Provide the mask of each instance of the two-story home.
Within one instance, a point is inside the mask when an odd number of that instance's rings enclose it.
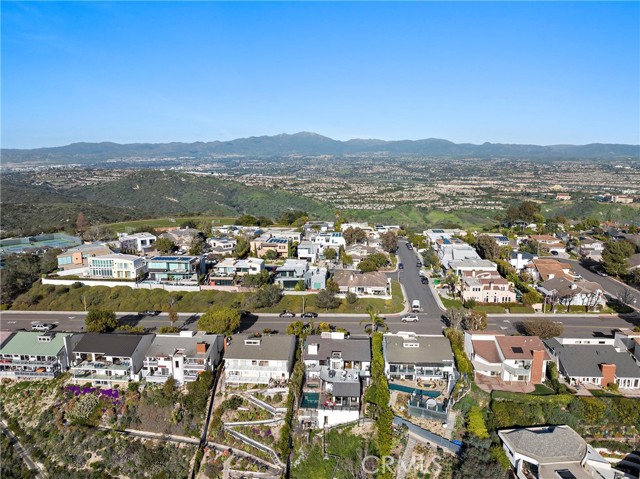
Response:
[[[397,334],[385,334],[383,344],[383,351],[385,362],[385,373],[390,380],[407,380],[417,382],[429,382],[443,380],[450,383],[455,381],[455,368],[452,349],[449,340],[441,335],[418,335],[411,333],[399,333]]]
[[[320,233],[312,238],[313,242],[317,244],[320,248],[322,252],[328,247],[339,251],[340,246],[346,247],[346,242],[341,232],[326,232],[324,233]]]
[[[570,265],[566,263],[562,263],[554,259],[548,258],[539,258],[533,260],[526,266],[525,271],[531,276],[534,281],[544,281],[556,278],[564,278],[572,281],[574,278]]]
[[[47,333],[19,331],[10,335],[0,348],[0,377],[5,377],[21,379],[48,379],[56,377],[67,369],[70,362],[72,348],[81,336],[73,337],[72,333],[48,332]]]
[[[160,237],[167,238],[175,244],[177,248],[183,251],[187,251],[191,246],[193,239],[201,233],[198,230],[193,228],[175,228],[166,231],[160,234]]]
[[[607,340],[598,340],[604,344],[595,344],[595,340],[579,338],[570,338],[560,337],[543,341],[553,359],[557,362],[559,372],[569,384],[574,385],[605,387],[611,384],[615,384],[621,389],[627,389],[636,390],[640,389],[640,368],[633,357],[626,348],[617,347],[613,344],[605,344]]]
[[[466,259],[462,260],[454,260],[449,262],[449,267],[452,271],[452,272],[458,276],[462,276],[468,273],[488,272],[497,271],[497,264],[489,260],[479,259]]]
[[[554,236],[550,235],[529,235],[529,240],[537,242],[540,246],[540,250],[558,254],[566,252],[566,245],[558,238]]]
[[[592,238],[584,237],[579,238],[580,242],[579,248],[578,250],[580,255],[585,258],[591,259],[595,261],[600,261],[602,258],[602,254],[604,250],[604,242]]]
[[[108,255],[112,253],[111,249],[105,245],[97,243],[93,243],[91,244],[84,244],[67,250],[57,256],[58,268],[64,271],[75,270],[88,267],[88,258],[98,256]]]
[[[196,256],[154,256],[147,260],[148,279],[152,281],[163,282],[183,282],[187,281],[197,283],[200,270],[200,258]]]
[[[344,294],[351,292],[359,296],[379,296],[387,298],[392,298],[390,279],[382,272],[374,272],[362,273],[357,271],[347,270],[334,270],[332,281],[338,285],[340,293]]]
[[[223,255],[232,254],[237,244],[237,239],[230,237],[215,237],[207,239],[207,243],[210,247],[213,254],[219,255]]]
[[[120,244],[120,252],[143,254],[152,250],[157,239],[156,235],[146,232],[139,232],[141,233],[127,234],[122,233],[118,235],[118,240]]]
[[[274,252],[275,256],[279,258],[285,258],[289,256],[289,252],[291,241],[285,238],[277,237],[266,234],[250,241],[250,247],[253,254],[258,257],[264,257],[269,251]]]
[[[224,348],[224,336],[220,335],[204,334],[204,332],[182,331],[178,334],[160,334],[156,335],[146,353],[141,373],[144,381],[164,383],[170,376],[179,384],[195,381],[202,372],[214,370],[221,360],[221,355]]]
[[[538,259],[538,255],[525,252],[513,251],[511,254],[509,262],[511,266],[518,271],[522,271],[534,260]]]
[[[584,439],[568,426],[565,425],[507,429],[499,430],[498,435],[503,443],[503,448],[511,464],[516,479],[622,479],[630,476],[612,469],[611,464],[586,443]]]
[[[306,240],[299,243],[297,250],[297,255],[298,259],[307,261],[313,264],[317,263],[319,259],[320,248],[319,245],[311,241]]]
[[[370,375],[371,348],[369,338],[353,339],[345,339],[344,333],[327,332],[317,336],[311,336],[306,339],[303,345],[302,359],[305,365],[305,381],[299,409],[299,420],[313,427],[331,426],[358,420],[360,415],[362,384]]]
[[[73,349],[73,361],[71,369],[72,381],[76,383],[92,383],[96,385],[103,385],[111,387],[117,384],[125,384],[131,381],[139,381],[141,377],[140,372],[143,366],[145,355],[153,340],[155,334],[141,334],[94,333],[90,332],[85,334]]]
[[[503,381],[514,381],[535,384],[540,384],[544,382],[548,363],[552,360],[548,353],[544,344],[538,336],[506,336],[498,332],[484,331],[466,331],[464,337],[464,349],[473,364],[476,377],[480,375],[497,378]]]
[[[309,262],[302,260],[287,259],[282,266],[276,267],[276,274],[273,281],[283,289],[294,289],[301,280],[304,284],[305,273],[309,270]]]
[[[516,294],[512,283],[501,277],[497,271],[483,272],[473,272],[469,273],[465,272],[460,281],[461,296],[464,301],[473,300],[477,302],[490,303],[508,303],[516,301]]]
[[[441,262],[444,269],[450,268],[450,263],[454,261],[471,260],[481,260],[480,256],[476,252],[475,248],[461,240],[456,238],[452,238],[448,239],[437,239],[433,246],[435,252]]]
[[[295,356],[296,344],[296,336],[288,335],[273,335],[258,337],[246,335],[233,335],[231,343],[227,348],[224,355],[225,363],[225,380],[228,385],[235,384],[282,384],[287,382],[291,373]]]
[[[215,265],[214,270],[215,276],[226,277],[241,276],[249,274],[257,274],[264,270],[265,270],[265,260],[258,258],[250,257],[245,259],[240,260],[232,258],[227,258]]]
[[[144,258],[138,256],[123,254],[109,254],[104,256],[88,257],[89,276],[93,278],[106,279],[125,279],[135,281],[141,280],[146,276],[147,270],[147,266]]]

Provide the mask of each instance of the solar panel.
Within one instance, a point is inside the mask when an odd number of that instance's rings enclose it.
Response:
[[[523,349],[520,347],[512,347],[512,351],[515,353],[520,354],[524,353]]]

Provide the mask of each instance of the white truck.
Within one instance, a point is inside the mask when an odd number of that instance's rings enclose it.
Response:
[[[411,310],[412,312],[417,313],[422,311],[421,307],[420,302],[419,300],[413,300]]]

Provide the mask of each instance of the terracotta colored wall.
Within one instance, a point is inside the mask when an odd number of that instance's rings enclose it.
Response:
[[[615,384],[615,380],[616,364],[601,364],[600,367],[602,372],[603,378],[602,377],[601,387],[605,387],[611,384]]]
[[[530,379],[533,384],[539,384],[543,383],[544,379],[543,374],[544,362],[545,352],[541,350],[539,351],[533,351],[533,356],[531,370],[531,379]]]

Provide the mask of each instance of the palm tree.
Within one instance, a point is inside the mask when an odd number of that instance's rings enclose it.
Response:
[[[360,324],[366,323],[371,325],[370,334],[377,331],[381,326],[385,332],[389,329],[386,323],[386,319],[380,315],[378,311],[373,308],[370,304],[367,308],[367,312],[369,315],[369,319],[366,318],[361,321],[360,320]]]

